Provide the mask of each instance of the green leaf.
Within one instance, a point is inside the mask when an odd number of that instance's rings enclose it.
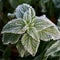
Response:
[[[28,11],[24,13],[23,17],[25,24],[26,24],[30,23],[32,18],[31,17],[31,10],[29,9]]]
[[[11,34],[5,33],[4,32],[2,40],[4,44],[8,44],[11,43],[12,44],[17,43],[18,39],[19,41],[20,35],[16,34],[13,34],[9,33]]]
[[[12,13],[8,13],[7,16],[11,19],[16,17],[15,13],[10,14]]]
[[[30,19],[34,17],[35,17],[35,13],[34,9],[30,6],[28,10],[24,13],[23,19],[26,20]]]
[[[60,37],[60,33],[55,25],[56,24],[54,24],[45,16],[40,16],[42,17],[38,17],[34,18],[34,21],[35,25],[34,25],[38,31],[40,39],[46,41],[50,41],[48,40],[54,39],[52,40],[60,39],[59,35]]]
[[[38,49],[40,41],[38,40],[33,39],[33,38],[26,33],[27,34],[24,34],[21,40],[22,44],[27,51],[33,56],[35,56],[36,53]]]
[[[55,57],[53,56],[57,55],[55,56],[60,55],[58,54],[56,55],[56,53],[60,51],[60,41],[58,41],[56,42],[50,46],[47,50],[45,54],[45,56],[52,56]],[[55,55],[54,55],[54,54],[55,54]]]
[[[60,39],[60,33],[56,27],[52,26],[50,27],[45,29],[39,32],[38,32],[40,36],[41,40],[46,41],[48,41],[52,39],[55,40]]]
[[[17,46],[16,44],[17,51],[18,49],[19,54],[21,57],[28,56],[29,55],[27,51],[25,49],[21,43],[21,41],[18,41]]]
[[[50,41],[52,39],[50,35],[47,33],[45,32],[47,31],[40,31],[39,34],[41,40],[46,41]]]
[[[33,19],[35,24],[34,26],[35,26],[38,31],[42,31],[42,30],[52,26],[54,25],[44,14],[43,16],[37,17],[36,17]]]
[[[17,7],[15,11],[17,19],[18,18],[23,18],[24,13],[30,9],[32,14],[34,15],[31,17],[35,16],[35,11],[34,10],[30,5],[26,4],[24,4],[17,6]]]
[[[30,27],[28,31],[27,29],[27,32],[33,39],[38,40],[39,40],[39,36],[37,31],[35,27],[31,27],[31,29]]]
[[[35,13],[33,9],[32,8],[31,6],[28,11],[24,13],[23,18],[25,20],[26,24],[31,23],[33,19],[34,16],[35,18]]]
[[[4,33],[11,33],[18,34],[22,34],[26,31],[27,27],[27,25],[26,27],[22,19],[18,18],[20,19],[13,19],[13,20],[8,22],[3,28],[3,29],[1,33],[3,34]]]

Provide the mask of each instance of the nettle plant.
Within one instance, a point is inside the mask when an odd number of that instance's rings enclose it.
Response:
[[[34,10],[30,5],[26,4],[21,4],[23,5],[19,5],[15,10],[13,14],[8,13],[10,14],[7,15],[11,18],[15,17],[15,18],[8,22],[3,28],[1,33],[3,34],[2,40],[4,44],[15,44],[20,56],[22,57],[27,56],[31,54],[33,56],[35,56],[38,50],[40,43],[41,40],[45,41],[56,40],[60,39],[60,33],[58,29],[55,24],[50,21],[45,15],[41,16],[38,17],[38,15],[37,17]],[[52,50],[51,47],[48,49],[45,55],[45,56],[49,56],[49,52],[51,56],[51,54],[50,51],[51,53],[51,49],[52,51],[54,46],[55,48],[58,46],[54,45],[56,46],[53,45]],[[57,44],[55,43],[59,44],[57,43],[60,42],[59,40],[58,42],[54,43]],[[58,50],[55,51],[53,52],[56,52]],[[60,50],[59,48],[58,51],[59,50]]]

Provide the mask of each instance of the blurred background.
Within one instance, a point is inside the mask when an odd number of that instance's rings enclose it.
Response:
[[[0,1],[0,33],[4,25],[10,20],[7,16],[8,13],[10,13],[8,12],[13,13],[16,7],[20,4],[25,3],[29,4],[35,9],[37,17],[38,16],[40,16],[44,14],[54,23],[57,25],[58,24],[59,24],[58,20],[60,20],[60,0],[0,0]],[[9,47],[5,45],[3,45],[2,40],[1,32],[0,34],[0,58],[4,58],[3,57],[8,59],[5,60],[9,60],[10,52],[11,52],[15,51],[14,53],[16,53],[16,52],[14,48],[12,51],[11,51]],[[18,55],[16,54],[15,54],[16,56]],[[0,60],[4,60],[2,59],[0,59]],[[10,47],[12,48],[14,47]],[[13,55],[13,54],[12,53],[12,55]],[[31,56],[31,58],[32,58],[32,57]],[[30,60],[31,60],[31,59],[30,58]],[[55,60],[55,59],[54,58],[54,60]]]

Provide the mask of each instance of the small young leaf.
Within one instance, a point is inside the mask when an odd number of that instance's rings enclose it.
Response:
[[[11,19],[16,17],[15,13],[10,14],[12,13],[8,13],[7,16]]]
[[[28,56],[29,55],[27,51],[26,51],[21,43],[21,41],[18,41],[17,46],[16,44],[17,51],[18,49],[19,54],[21,57]]]
[[[9,33],[11,34],[5,33],[4,32],[2,40],[4,44],[9,44],[9,43],[13,44],[17,42],[19,40],[20,36],[21,35],[15,34],[13,34]]]
[[[31,7],[30,6],[29,10],[24,13],[23,18],[27,23],[31,23],[32,22],[32,18],[36,16],[35,15],[34,9],[33,11]]]
[[[59,51],[60,51],[60,41],[55,42],[52,46],[51,46],[48,48],[45,54],[45,56],[54,56],[55,53]]]
[[[19,5],[16,9],[15,11],[16,13],[16,17],[19,18],[23,18],[24,13],[29,10],[30,7],[33,14],[34,13],[35,16],[35,11],[34,10],[30,5],[26,4],[21,4],[23,5]]]
[[[25,24],[27,24],[31,22],[31,10],[29,9],[28,11],[24,13],[23,17]]]
[[[27,51],[33,56],[35,56],[36,53],[38,49],[40,41],[39,43],[39,40],[36,40],[34,39],[26,33],[27,34],[24,34],[21,40],[22,44]]]
[[[35,27],[31,27],[31,29],[30,27],[28,31],[27,29],[27,32],[33,39],[38,40],[39,40],[38,32],[37,31]]]
[[[26,27],[22,19],[18,18],[20,19],[13,19],[13,20],[8,22],[3,28],[2,33],[11,33],[18,34],[22,34],[26,31],[27,27],[27,25]]]

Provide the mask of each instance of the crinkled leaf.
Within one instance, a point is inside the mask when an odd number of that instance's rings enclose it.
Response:
[[[29,30],[27,32],[33,39],[38,40],[39,40],[38,32],[37,31],[35,27],[33,27],[29,28]]]
[[[22,19],[18,18],[20,19],[13,19],[13,20],[8,22],[3,28],[2,33],[11,33],[18,34],[22,34],[26,31],[27,27],[27,25],[26,27]]]
[[[8,44],[11,43],[12,44],[17,43],[18,39],[19,41],[20,35],[16,34],[13,34],[9,33],[11,34],[5,33],[4,32],[2,40],[4,44]]]
[[[33,56],[35,56],[36,53],[38,49],[40,41],[38,40],[33,39],[33,38],[26,33],[27,34],[24,34],[21,40],[22,44],[27,51]]]
[[[47,50],[45,54],[45,56],[55,56],[53,55],[60,51],[60,41],[58,41],[56,42],[50,46]],[[57,55],[58,55],[58,54],[57,53]]]
[[[54,25],[44,14],[43,16],[37,17],[34,18],[34,22],[35,24],[34,25],[38,31],[40,31],[49,27]]]
[[[47,33],[44,31],[40,31],[39,34],[41,40],[45,41],[49,41],[51,38],[51,36]]]
[[[34,18],[35,25],[34,25],[38,31],[39,35],[40,35],[40,39],[45,41],[49,41],[51,39],[55,39],[53,40],[60,39],[60,37],[59,39],[60,33],[55,25],[56,24],[54,24],[45,16],[40,16],[42,17],[38,17]]]
[[[30,23],[32,18],[31,17],[31,10],[29,9],[28,11],[24,13],[23,17],[25,24],[26,24]]]
[[[32,8],[31,6],[29,9],[29,10],[24,13],[23,17],[24,21],[25,19],[27,23],[31,23],[33,19],[34,16],[35,18],[35,13],[33,9]]]
[[[17,51],[18,49],[19,54],[21,57],[28,56],[29,55],[27,51],[25,49],[21,43],[21,41],[18,41],[17,46],[16,44]]]
[[[48,41],[52,39],[55,40],[60,39],[60,34],[57,28],[53,26],[50,27],[45,29],[39,32],[38,32],[40,36],[40,38],[41,40]]]
[[[19,18],[23,18],[24,13],[29,10],[30,7],[31,9],[32,15],[34,13],[35,16],[35,11],[34,10],[30,5],[26,4],[21,4],[23,5],[20,5],[17,7],[15,13],[16,11],[16,17]]]

